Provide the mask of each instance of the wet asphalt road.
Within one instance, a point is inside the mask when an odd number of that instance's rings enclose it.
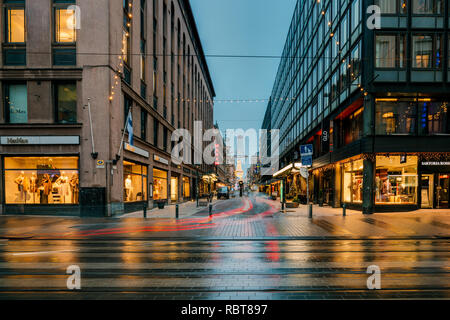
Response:
[[[122,225],[113,227],[102,221],[83,223],[79,220],[71,228],[69,222],[50,224],[33,229],[30,224],[21,228],[15,220],[10,225],[17,223],[17,228],[12,227],[17,237],[22,233],[33,237],[26,239],[0,238],[0,299],[285,299],[450,298],[450,240],[442,238],[413,238],[357,239],[345,238],[327,239],[323,237],[315,239],[279,237],[274,234],[268,238],[252,237],[251,232],[244,232],[249,220],[261,214],[270,215],[275,214],[270,206],[260,203],[245,204],[245,201],[234,200],[223,203],[216,218],[224,221],[213,228],[199,229],[169,229],[172,222],[153,221],[150,225],[128,226],[127,233],[123,233]],[[372,265],[378,265],[381,271],[381,290],[367,290],[367,268]],[[71,290],[67,288],[67,268],[72,265],[80,266],[81,273],[81,290]],[[213,237],[217,232],[238,219],[243,236],[227,238]],[[198,225],[210,224],[204,211],[191,218]],[[157,225],[171,230],[163,230],[156,240],[141,236],[157,233],[152,231]],[[208,237],[188,238],[195,231],[210,230]]]

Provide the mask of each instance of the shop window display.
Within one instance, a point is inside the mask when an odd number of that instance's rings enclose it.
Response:
[[[344,202],[349,203],[362,203],[363,174],[363,160],[356,160],[344,164],[343,167],[344,171],[343,178],[343,198]]]
[[[79,182],[78,157],[6,157],[5,162],[5,204],[78,204],[79,198]]]
[[[161,170],[157,169],[153,169],[153,181],[154,191],[153,196],[154,200],[167,200],[168,198],[168,185],[167,187],[168,179],[168,175],[166,171]]]
[[[183,197],[186,198],[190,198],[190,182],[189,177],[183,177]]]
[[[417,204],[418,174],[417,175],[418,160],[418,156],[408,156],[377,156],[376,165],[376,174],[375,178],[376,188],[376,204]]]
[[[139,164],[133,163],[128,161],[124,161],[124,202],[138,202],[147,200],[147,167]]]

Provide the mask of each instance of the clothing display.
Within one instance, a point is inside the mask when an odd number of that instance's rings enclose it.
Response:
[[[126,180],[125,181],[125,187],[126,197],[126,201],[132,201],[132,194],[133,190],[131,176],[128,176]]]

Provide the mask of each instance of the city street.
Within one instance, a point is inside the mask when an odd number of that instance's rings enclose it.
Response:
[[[211,218],[206,208],[184,219],[140,218],[110,219],[106,218],[72,218],[0,216],[0,299],[7,299],[213,299],[258,299],[403,298],[450,298],[450,217],[446,214],[434,213],[395,213],[364,216],[360,213],[351,213],[345,217],[320,212],[321,208],[315,207],[315,216],[311,221],[306,214],[280,213],[278,203],[259,196],[221,201],[215,204]],[[81,290],[68,290],[66,283],[69,277],[65,270],[72,265],[80,266],[81,273]],[[367,290],[367,267],[377,265],[381,272],[381,290]]]

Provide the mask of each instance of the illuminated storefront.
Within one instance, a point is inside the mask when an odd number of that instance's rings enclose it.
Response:
[[[357,203],[361,204],[363,200],[362,196],[363,180],[363,160],[355,160],[343,164],[343,184],[342,188],[343,192],[343,203]]]
[[[4,157],[4,197],[6,205],[77,205],[79,202],[79,157]]]
[[[172,176],[170,181],[170,186],[171,202],[177,202],[178,200],[178,181],[179,181],[178,177],[174,176]]]
[[[189,199],[191,197],[190,192],[190,181],[189,177],[183,177],[183,195],[184,199]]]
[[[162,200],[167,201],[168,199],[168,175],[167,171],[161,170],[154,168],[153,171],[153,200],[158,201]]]
[[[148,177],[147,167],[139,164],[124,160],[124,203],[136,202],[140,202],[147,201],[147,175]]]
[[[418,156],[408,156],[376,156],[376,163],[375,188],[375,204],[380,205],[399,204],[416,205],[418,200],[417,196],[418,184]]]

